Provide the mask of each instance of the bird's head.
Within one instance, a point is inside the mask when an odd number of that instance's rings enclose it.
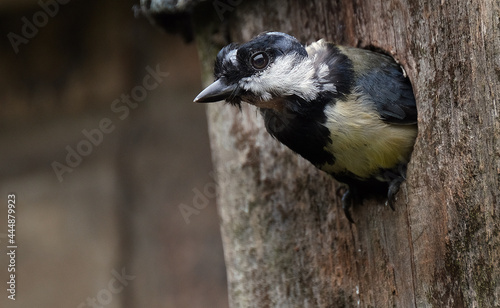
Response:
[[[213,102],[224,100],[234,105],[239,105],[242,100],[261,108],[282,109],[286,97],[297,96],[305,100],[311,100],[315,98],[319,90],[315,83],[315,70],[312,62],[308,57],[305,47],[294,37],[280,32],[266,32],[241,45],[231,44],[223,48],[217,55],[214,72],[216,80],[199,94],[193,101],[203,103]]]

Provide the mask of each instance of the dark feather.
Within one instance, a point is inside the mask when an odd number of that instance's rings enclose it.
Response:
[[[354,75],[352,63],[348,56],[340,52],[338,47],[330,43],[326,43],[323,48],[315,50],[313,53],[309,54],[309,58],[315,57],[314,64],[317,72],[320,66],[326,64],[329,69],[327,76],[324,80],[335,85],[336,90],[334,98],[335,97],[346,95],[350,93],[352,88]]]
[[[373,102],[382,120],[388,123],[403,125],[417,124],[417,112],[415,99],[410,81],[403,72],[401,67],[390,57],[382,54],[359,49],[349,48],[349,55],[361,54],[356,73],[358,75],[355,87],[359,89],[367,98]]]
[[[280,112],[270,109],[260,109],[261,113],[264,118],[266,128],[269,133],[274,137],[294,151],[302,156],[318,167],[324,164],[332,164],[336,161],[334,155],[324,149],[331,141],[330,136],[330,132],[327,127],[322,124],[327,120],[323,110],[327,102],[332,100],[330,97],[316,100],[315,104],[307,104],[300,98],[296,96],[287,97],[287,105],[297,110],[287,108]]]

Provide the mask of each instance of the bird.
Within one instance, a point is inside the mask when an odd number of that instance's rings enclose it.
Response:
[[[412,85],[403,67],[390,56],[366,49],[337,45],[324,39],[305,45],[289,34],[272,31],[262,33],[245,43],[232,43],[222,48],[217,55],[214,67],[215,81],[203,90],[193,101],[199,103],[208,103],[223,101],[241,108],[242,101],[255,106],[259,109],[269,134],[293,151],[306,159],[319,169],[327,173],[346,187],[341,199],[345,215],[350,222],[355,223],[349,211],[353,204],[361,202],[366,195],[384,195],[386,202],[394,211],[395,196],[406,176],[406,168],[412,153],[417,134],[417,110]]]

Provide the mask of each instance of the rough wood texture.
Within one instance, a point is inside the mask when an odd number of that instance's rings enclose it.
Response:
[[[231,307],[490,307],[500,305],[500,130],[499,118],[500,68],[500,3],[496,0],[454,1],[396,0],[376,1],[342,0],[287,1],[275,0],[243,2],[222,14],[215,14],[214,2],[203,2],[194,13],[195,31],[207,82],[211,81],[212,65],[217,49],[229,41],[245,41],[262,31],[277,30],[289,33],[308,43],[323,37],[345,45],[379,48],[393,54],[405,67],[413,83],[419,111],[419,133],[406,181],[398,194],[395,213],[373,199],[352,209],[356,225],[350,225],[342,212],[336,190],[338,184],[270,137],[265,131],[261,117],[252,106],[244,105],[241,112],[224,104],[209,105],[208,112],[213,159],[220,183],[219,206],[229,283]]]

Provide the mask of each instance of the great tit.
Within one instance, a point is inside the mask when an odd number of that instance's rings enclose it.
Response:
[[[342,205],[347,218],[353,222],[348,208],[366,193],[387,193],[387,203],[393,208],[394,197],[405,176],[406,166],[411,154],[417,133],[417,109],[411,84],[403,68],[392,58],[383,54],[363,49],[341,46],[322,40],[305,47],[295,37],[279,32],[266,32],[243,44],[231,44],[221,49],[215,61],[215,81],[201,92],[193,101],[201,103],[206,103],[224,100],[233,105],[240,106],[241,101],[257,106],[262,114],[267,131],[279,141],[348,187],[342,197]]]

